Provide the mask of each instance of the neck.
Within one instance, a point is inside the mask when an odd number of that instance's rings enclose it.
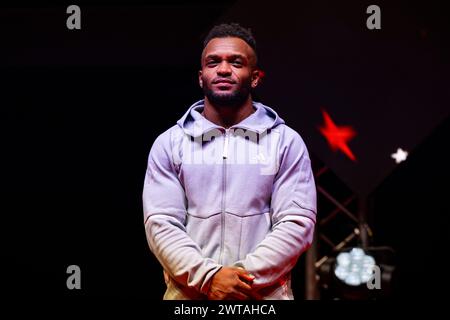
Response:
[[[211,104],[207,97],[205,97],[204,109],[202,115],[207,119],[215,124],[223,127],[228,128],[240,122],[252,114],[255,110],[253,109],[251,96],[249,95],[248,99],[246,100],[244,104],[238,107],[228,107],[222,106],[218,107]]]

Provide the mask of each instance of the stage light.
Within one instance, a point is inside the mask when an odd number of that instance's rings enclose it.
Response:
[[[371,247],[366,251],[359,247],[353,247],[344,249],[329,257],[318,266],[319,282],[323,290],[321,294],[323,298],[328,299],[360,300],[377,299],[382,299],[390,297],[394,286],[393,282],[395,267],[391,249],[386,247]]]
[[[363,249],[359,248],[354,248],[349,252],[343,252],[339,253],[336,259],[336,265],[334,271],[337,278],[342,281],[346,284],[352,286],[358,286],[364,283],[366,283],[372,278],[375,265],[375,259],[371,256],[366,254]]]

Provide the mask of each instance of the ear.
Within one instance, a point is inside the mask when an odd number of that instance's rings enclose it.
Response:
[[[201,70],[200,70],[198,74],[199,80],[199,85],[202,89],[203,87],[202,72]]]
[[[253,89],[257,87],[261,81],[261,71],[258,69],[256,69],[252,71],[252,75],[251,78],[252,78],[251,82],[251,86]]]

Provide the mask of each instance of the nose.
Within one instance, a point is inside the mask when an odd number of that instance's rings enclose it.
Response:
[[[229,63],[226,61],[222,61],[219,65],[217,69],[217,74],[221,76],[224,76],[231,75],[231,69]]]

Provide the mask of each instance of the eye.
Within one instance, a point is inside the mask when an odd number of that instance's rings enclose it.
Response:
[[[235,61],[233,61],[232,64],[233,66],[238,67],[242,67],[242,65],[243,65],[241,61],[237,60]]]
[[[213,67],[217,66],[218,62],[216,61],[209,61],[205,64],[209,67]]]

